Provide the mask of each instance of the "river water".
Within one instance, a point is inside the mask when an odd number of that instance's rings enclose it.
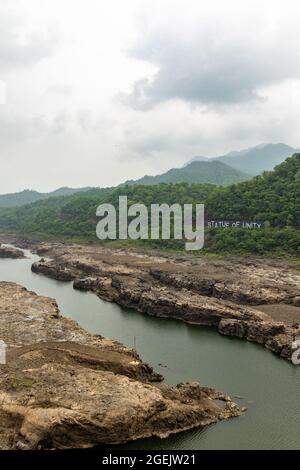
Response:
[[[0,281],[14,281],[41,295],[55,298],[63,315],[73,318],[83,327],[93,333],[97,333],[118,340],[127,346],[133,347],[135,340],[138,351],[143,360],[149,363],[159,372],[163,374],[167,383],[173,384],[185,381],[197,381],[206,386],[211,386],[234,396],[241,396],[236,401],[249,409],[243,416],[210,427],[203,430],[194,430],[178,434],[165,440],[149,439],[129,444],[122,448],[143,449],[300,449],[300,366],[295,366],[267,351],[261,346],[234,338],[223,337],[211,329],[188,324],[178,321],[151,317],[99,299],[92,293],[77,291],[72,288],[72,283],[56,281],[31,272],[31,263],[40,258],[25,250],[27,258],[20,260],[0,260]]]

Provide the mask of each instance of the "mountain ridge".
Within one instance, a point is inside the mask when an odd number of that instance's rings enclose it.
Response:
[[[9,193],[0,195],[0,207],[5,208],[16,207],[36,202],[40,200],[47,199],[51,197],[70,196],[74,194],[87,191],[91,189],[90,187],[78,188],[61,187],[51,192],[45,193],[39,192],[34,190],[26,189],[22,191],[13,193]]]
[[[209,160],[223,162],[235,169],[245,173],[251,176],[256,176],[266,171],[271,171],[279,164],[300,150],[283,143],[263,143],[249,148],[236,151],[232,151],[220,156],[210,157]],[[188,161],[186,165],[197,160],[197,156]],[[201,160],[205,157],[201,156]]]
[[[245,181],[266,171],[272,171],[277,165],[282,163],[286,158],[299,151],[290,146],[283,143],[272,144],[268,143],[264,143],[248,148],[237,151],[233,151],[221,156],[215,157],[195,156],[180,168],[172,168],[163,173],[152,176],[146,175],[141,178],[134,180],[128,180],[124,183],[119,184],[116,188],[120,188],[127,185],[153,185],[163,183],[178,183],[185,182],[189,184],[213,184],[219,186],[224,186]],[[71,196],[75,194],[89,191],[97,188],[88,187],[78,188],[61,187],[53,191],[44,193],[27,189],[19,192],[0,195],[0,208],[4,208],[17,207],[54,197],[65,196]]]
[[[195,183],[202,184],[215,184],[221,186],[243,181],[249,178],[250,176],[233,168],[229,165],[225,163],[217,161],[204,160],[202,161],[197,161],[191,162],[185,166],[180,168],[172,168],[164,173],[153,176],[146,175],[140,179],[134,180],[128,180],[122,185],[153,185],[163,183],[177,183],[186,182],[191,184]]]

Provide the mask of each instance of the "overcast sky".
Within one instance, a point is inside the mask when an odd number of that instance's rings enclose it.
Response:
[[[266,142],[283,142],[296,147],[300,147],[300,47],[299,30],[300,0],[205,0],[108,0],[0,0],[0,98],[6,83],[6,104],[0,105],[0,193],[11,192],[27,188],[46,191],[62,186],[108,186],[148,174],[156,174],[183,163],[196,155],[212,156]]]

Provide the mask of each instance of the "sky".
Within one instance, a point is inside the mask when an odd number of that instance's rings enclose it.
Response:
[[[195,156],[214,156],[266,142],[284,142],[295,147],[300,147],[300,51],[299,28],[300,4],[298,0],[171,0],[0,0],[0,113],[0,193],[13,192],[28,188],[46,192],[60,187],[110,186],[148,174],[156,174],[181,165]]]

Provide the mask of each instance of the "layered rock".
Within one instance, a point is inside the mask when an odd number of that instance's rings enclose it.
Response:
[[[25,257],[24,252],[16,248],[7,246],[2,246],[4,245],[0,244],[0,258],[7,258],[16,259],[20,259]]]
[[[154,436],[165,437],[172,433],[198,426],[205,426],[240,414],[240,410],[226,395],[195,384],[181,384],[175,387],[157,383],[162,378],[148,365],[143,363],[135,351],[124,347],[120,343],[90,334],[72,320],[61,316],[55,300],[41,297],[13,283],[0,282],[0,337],[7,345],[7,363],[0,366],[0,449],[74,448],[87,447],[102,444],[117,444],[140,438]]]
[[[237,280],[235,276],[227,278],[226,274],[223,279],[212,279],[188,274],[174,273],[168,273],[161,271],[155,271],[152,273],[155,278],[160,280],[164,284],[180,288],[184,287],[194,292],[204,295],[212,296],[221,299],[230,300],[239,303],[249,305],[255,305],[281,303],[285,303],[297,305],[298,301],[297,289],[300,287],[300,276],[296,276],[297,285],[286,283],[278,282],[277,276],[275,277],[276,281],[258,275],[261,268],[257,267],[258,271],[254,276],[250,277],[248,272],[244,267],[239,266],[241,277]],[[265,273],[271,275],[265,268]]]
[[[144,313],[160,317],[173,318],[191,323],[215,327],[223,335],[240,337],[264,345],[270,350],[287,359],[291,359],[292,350],[291,349],[294,331],[291,327],[281,322],[272,321],[268,315],[249,307],[231,302],[192,293],[184,289],[173,291],[169,289],[137,282],[133,285],[132,280],[123,283],[120,279],[103,277],[99,278],[89,278],[74,281],[74,287],[79,289],[92,290],[101,298],[116,302],[123,306],[133,308]]]
[[[70,280],[74,280],[74,288],[93,291],[102,299],[114,302],[125,307],[129,307],[149,315],[167,318],[173,318],[196,324],[214,326],[221,334],[235,336],[265,345],[269,349],[287,359],[291,358],[291,348],[295,332],[291,325],[272,320],[270,315],[252,307],[258,304],[280,302],[293,303],[298,297],[296,287],[299,274],[295,272],[290,284],[286,283],[283,290],[266,278],[263,283],[260,283],[262,267],[258,265],[258,274],[254,276],[257,283],[253,281],[253,269],[250,270],[252,278],[237,279],[235,273],[225,279],[221,283],[220,272],[216,275],[217,279],[213,280],[208,276],[203,276],[199,273],[179,272],[167,270],[164,266],[156,264],[161,269],[153,269],[153,265],[147,266],[136,263],[129,265],[100,260],[91,264],[90,269],[87,260],[70,260],[64,255],[47,262],[41,261],[33,265],[33,270],[57,279],[63,277],[63,273],[67,273]],[[281,277],[287,279],[287,275]]]
[[[52,257],[50,261],[42,260],[31,267],[34,271],[57,279],[73,281],[75,288],[94,291],[102,299],[109,300],[151,315],[176,318],[188,322],[213,326],[222,334],[236,336],[265,345],[269,349],[286,358],[291,359],[291,347],[294,337],[300,334],[296,323],[300,323],[300,271],[293,268],[283,261],[231,258],[220,260],[190,257],[186,255],[173,255],[105,248],[96,246],[38,243],[34,243],[31,247],[38,253]],[[280,316],[280,305],[284,311]]]

